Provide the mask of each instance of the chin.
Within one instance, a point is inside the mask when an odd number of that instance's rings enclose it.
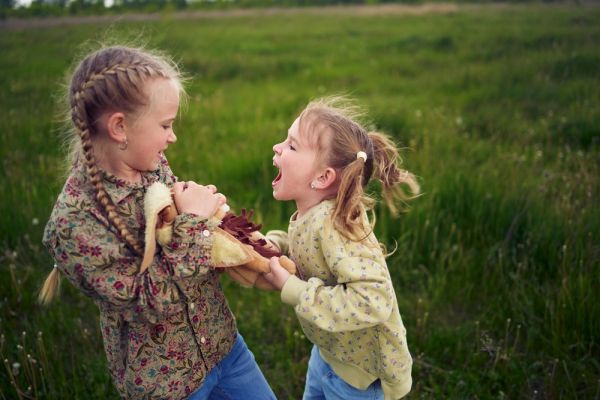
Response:
[[[160,160],[155,160],[151,165],[150,163],[148,170],[149,172],[154,171],[158,169],[160,165]]]
[[[275,189],[273,191],[273,198],[279,201],[285,201],[290,200],[289,198],[282,194],[279,190]]]

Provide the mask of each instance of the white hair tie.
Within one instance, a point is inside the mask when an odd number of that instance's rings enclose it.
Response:
[[[363,151],[358,151],[356,155],[357,159],[361,158],[363,161],[364,162],[366,163],[367,159],[367,154]]]

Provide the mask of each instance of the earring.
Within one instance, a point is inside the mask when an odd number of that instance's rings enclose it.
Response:
[[[314,182],[311,182],[310,184],[310,188],[314,190],[315,189],[316,189]]]
[[[125,150],[126,150],[128,146],[128,142],[126,137],[125,140],[119,144],[119,149],[124,151]]]

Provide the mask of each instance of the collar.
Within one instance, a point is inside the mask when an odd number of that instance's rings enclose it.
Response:
[[[329,210],[333,209],[335,203],[335,199],[324,199],[319,203],[310,208],[302,217],[298,218],[298,211],[295,211],[290,218],[290,225],[296,225],[301,223],[320,211],[321,210]]]
[[[145,189],[153,183],[159,180],[160,170],[160,165],[156,170],[147,172],[141,172],[141,182],[128,182],[98,167],[104,187],[113,204],[117,205],[128,196],[137,191],[145,191]],[[75,168],[79,173],[83,181],[87,182],[91,184],[90,179],[87,173],[85,165],[83,163],[79,163]],[[93,187],[92,190],[96,191]]]

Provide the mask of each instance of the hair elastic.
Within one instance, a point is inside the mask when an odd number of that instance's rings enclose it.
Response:
[[[361,158],[365,163],[367,160],[367,154],[363,151],[358,151],[356,155],[357,159]]]

